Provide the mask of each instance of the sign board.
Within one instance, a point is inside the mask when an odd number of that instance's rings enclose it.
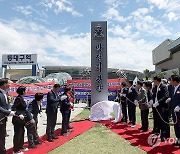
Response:
[[[98,102],[100,101],[104,101],[108,100],[108,93],[107,80],[108,76],[107,69],[107,21],[100,21],[96,22],[91,22],[91,95],[91,105],[93,105]]]
[[[2,65],[36,65],[37,63],[37,54],[3,54],[2,57]]]
[[[67,80],[67,85],[74,88],[84,88],[91,89],[91,80]],[[108,84],[108,89],[114,89],[118,90],[122,88],[121,87],[122,82],[126,82],[126,79],[122,78],[117,78],[119,79],[108,79],[108,81],[107,86]]]

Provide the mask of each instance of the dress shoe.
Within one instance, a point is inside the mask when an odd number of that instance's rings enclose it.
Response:
[[[180,143],[176,142],[176,143],[171,144],[174,146],[179,146],[180,148]]]
[[[14,152],[13,150],[13,154],[23,154],[23,152],[21,151]]]
[[[58,137],[57,136],[53,136],[52,139],[58,139]]]
[[[147,132],[149,130],[143,130],[140,132]]]
[[[161,142],[163,142],[167,140],[167,138],[163,137],[161,137]]]
[[[53,142],[53,139],[52,138],[48,138],[47,141],[52,142]]]
[[[143,130],[142,126],[141,128],[138,128],[138,130]]]
[[[132,123],[133,122],[129,122],[128,125],[131,125]]]
[[[41,141],[37,141],[33,143],[35,143],[35,145],[41,145],[43,143]]]
[[[61,134],[63,136],[68,136],[69,134],[69,132]]]
[[[72,129],[68,129],[67,132],[73,132],[73,130]]]
[[[131,128],[134,128],[135,126],[136,125],[132,125]]]
[[[157,132],[153,131],[149,132],[149,134],[157,134]],[[160,133],[158,133],[158,134],[159,134]]]
[[[28,148],[31,149],[37,148],[37,146],[33,144],[31,145],[29,145]]]
[[[75,127],[69,126],[68,129],[73,129]]]
[[[20,151],[25,152],[29,150],[29,149],[23,146],[23,147],[20,148]]]

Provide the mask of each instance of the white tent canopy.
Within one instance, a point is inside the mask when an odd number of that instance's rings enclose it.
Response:
[[[121,106],[118,102],[110,101],[102,101],[100,102],[99,102],[95,104],[91,107],[90,120],[93,121],[108,120],[112,118],[110,114],[113,113],[114,113],[115,117],[116,118],[112,121],[115,123],[119,122],[122,118],[122,111]]]

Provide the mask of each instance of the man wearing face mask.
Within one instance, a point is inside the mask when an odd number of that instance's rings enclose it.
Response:
[[[8,79],[4,78],[5,79],[0,79],[0,154],[5,154],[7,153],[5,147],[5,142],[6,130],[6,126],[7,116],[14,116],[15,114],[15,112],[13,111],[9,111],[8,99],[7,92],[8,87],[9,89],[10,83]]]

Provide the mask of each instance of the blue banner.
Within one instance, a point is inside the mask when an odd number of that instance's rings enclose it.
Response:
[[[74,89],[74,93],[75,99],[91,99],[91,89],[83,88],[84,89],[80,88],[78,89]],[[109,88],[108,93],[108,100],[113,101],[116,99],[117,95],[117,90],[110,90]],[[30,95],[32,96],[25,96],[24,99],[26,101],[27,107],[31,101],[32,103],[33,98],[34,100],[34,95]],[[44,97],[42,103],[42,108],[45,108],[47,103],[47,94],[44,94]],[[59,95],[60,93],[60,96],[63,92],[63,89],[61,87]]]

